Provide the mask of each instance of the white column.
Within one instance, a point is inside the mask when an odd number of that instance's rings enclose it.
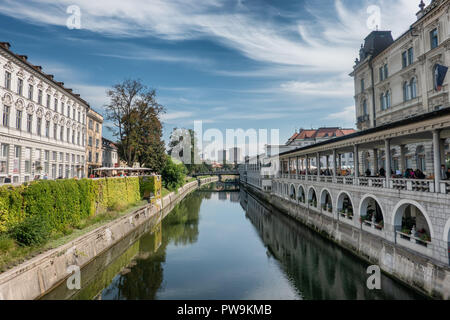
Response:
[[[317,176],[320,176],[320,171],[321,167],[320,160],[320,153],[317,153],[316,156],[316,160],[317,164],[316,162],[317,172]]]
[[[386,139],[385,142],[385,158],[386,176],[386,186],[389,188],[391,173],[391,148],[390,139]]]
[[[357,178],[359,177],[359,149],[357,144],[355,144],[354,147],[354,177]]]
[[[440,183],[441,179],[440,175],[441,163],[441,153],[440,134],[439,130],[434,130],[433,133],[433,155],[434,165],[435,187],[435,192],[438,193],[440,192]]]
[[[378,149],[373,149],[373,153],[374,169],[374,175],[377,175],[379,171],[378,158]]]
[[[333,177],[336,177],[337,173],[337,150],[335,149],[333,149]]]
[[[400,145],[400,158],[401,164],[400,162],[401,170],[402,172],[406,172],[406,156],[405,152],[406,146],[404,145]]]
[[[306,155],[306,177],[308,177],[309,173],[309,157],[310,156]]]

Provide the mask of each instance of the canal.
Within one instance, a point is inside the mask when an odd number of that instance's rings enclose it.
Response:
[[[366,272],[368,265],[344,250],[288,217],[269,209],[243,190],[231,192],[217,192],[210,189],[196,191],[158,219],[154,218],[81,270],[81,290],[68,290],[65,282],[45,296],[44,299],[123,299],[127,300],[146,299],[179,299],[183,300],[200,299],[300,299],[304,300],[341,299],[423,299],[423,297],[386,276],[381,275],[381,290],[369,290],[365,284],[369,276]]]

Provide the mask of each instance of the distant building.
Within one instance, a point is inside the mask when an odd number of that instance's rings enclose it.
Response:
[[[235,147],[229,149],[229,156],[228,160],[230,164],[237,164],[242,162],[241,153],[241,149],[237,147]]]
[[[102,132],[103,116],[98,113],[92,109],[89,109],[87,116],[88,125],[87,128],[87,137],[88,141],[86,149],[87,171],[88,176],[94,173],[94,169],[100,168],[102,165],[102,146],[103,148],[102,139]]]
[[[227,160],[227,150],[219,150],[218,155],[218,162],[222,164],[224,164]]]
[[[102,167],[111,168],[115,167],[119,165],[119,161],[118,150],[117,146],[111,141],[105,138],[102,138]]]
[[[317,129],[308,129],[310,130],[301,129],[297,134],[297,132],[287,141],[286,146],[299,148],[304,147],[339,137],[355,133],[356,131],[355,129],[332,127],[324,127]],[[353,166],[353,154],[351,153],[341,154],[341,164],[343,168],[349,168]],[[311,159],[311,165],[317,167],[316,159]],[[330,157],[330,161],[333,161],[332,157]],[[323,163],[321,167],[326,166]]]

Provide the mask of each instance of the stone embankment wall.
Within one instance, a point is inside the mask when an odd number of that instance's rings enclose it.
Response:
[[[450,299],[450,271],[449,267],[428,257],[423,256],[406,248],[401,247],[382,238],[314,211],[303,208],[296,204],[272,194],[265,193],[249,185],[245,185],[247,190],[261,200],[314,230],[373,265],[378,265],[382,271],[409,286],[429,296],[440,299]]]
[[[113,246],[140,226],[156,215],[161,219],[180,201],[187,195],[202,185],[217,181],[218,177],[211,177],[189,183],[179,189],[177,193],[172,192],[156,203],[149,205],[98,228],[62,246],[39,255],[5,272],[0,275],[0,300],[29,300],[39,298],[64,281],[71,275],[74,266],[82,268],[88,264],[101,254]]]

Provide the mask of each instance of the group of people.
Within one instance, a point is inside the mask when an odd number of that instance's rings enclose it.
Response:
[[[448,168],[447,169],[445,165],[443,165],[442,164],[440,173],[441,179],[442,180],[450,180],[450,167]]]
[[[426,179],[426,175],[419,169],[414,170],[411,168],[407,168],[403,174],[400,170],[399,172],[399,170],[395,172],[391,169],[391,177],[395,178],[416,179]],[[380,177],[386,177],[386,171],[384,168],[380,168],[377,176]],[[371,172],[368,168],[365,173],[367,177],[371,177]]]

